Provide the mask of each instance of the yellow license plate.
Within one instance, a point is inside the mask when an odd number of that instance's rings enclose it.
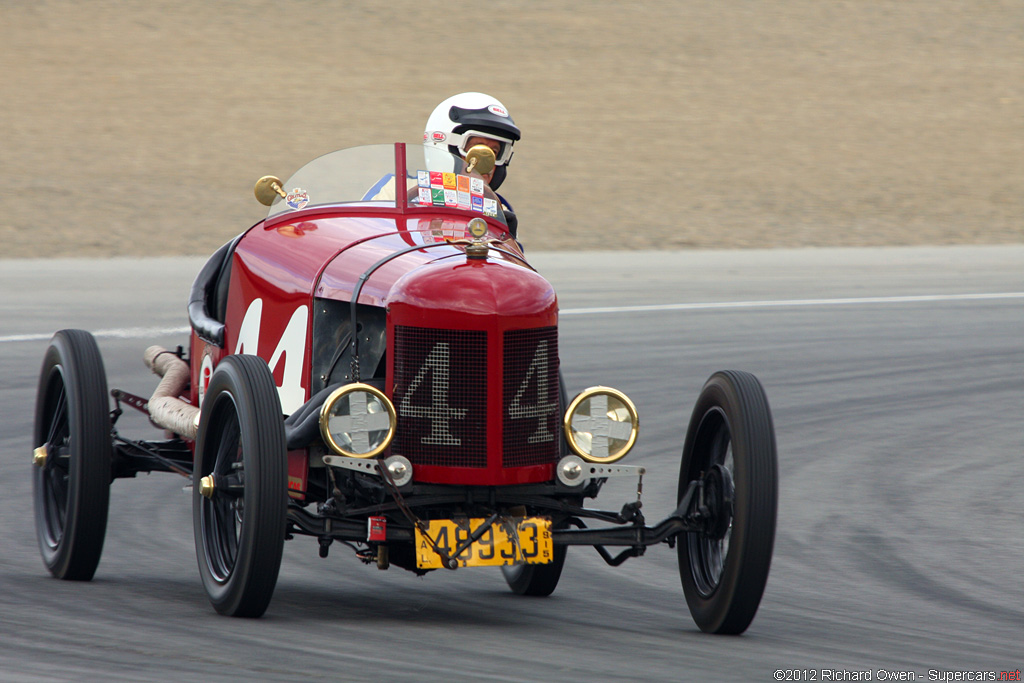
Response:
[[[550,519],[541,517],[523,518],[500,518],[477,540],[455,558],[459,567],[478,566],[498,566],[524,563],[535,564],[544,564],[552,562],[553,550]],[[449,556],[487,521],[481,518],[449,520],[433,520],[429,522],[426,535],[417,527],[415,533],[417,567],[423,569],[444,568],[443,558],[435,551],[432,541]]]

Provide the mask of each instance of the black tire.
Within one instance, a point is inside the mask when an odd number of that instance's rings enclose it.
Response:
[[[557,587],[564,566],[568,546],[553,547],[553,559],[551,563],[540,565],[525,564],[502,567],[502,572],[506,581],[513,592],[518,595],[545,597],[551,595]],[[559,369],[559,386],[560,414],[564,414],[565,409],[568,404],[568,395],[561,369]],[[560,445],[560,456],[569,454],[569,448],[563,436]],[[556,528],[567,528],[563,523]]]
[[[107,523],[112,466],[112,439],[106,378],[101,355],[93,335],[81,330],[62,330],[55,334],[44,356],[38,389],[34,429],[34,445],[46,447],[45,465],[33,468],[33,492],[37,537],[44,564],[53,576],[61,579],[87,581],[93,578],[101,557]]]
[[[552,562],[545,564],[524,564],[501,567],[505,579],[512,591],[518,595],[545,597],[551,595],[557,587],[565,562],[568,546],[562,545],[553,547],[553,557]]]
[[[734,486],[731,526],[720,534],[688,533],[679,535],[677,549],[682,586],[692,617],[702,631],[723,634],[739,634],[746,630],[756,614],[768,577],[774,541],[778,493],[777,453],[772,417],[764,390],[757,378],[746,372],[726,371],[716,373],[707,381],[697,401],[689,424],[683,452],[677,501],[681,499],[690,482],[701,478],[716,464],[728,471]]]
[[[219,614],[241,617],[259,617],[266,611],[275,587],[280,567],[286,530],[287,496],[287,461],[283,418],[276,386],[265,361],[254,355],[229,355],[219,363],[212,377],[203,403],[196,443],[193,494],[194,534],[200,575],[211,603]],[[200,478],[212,474],[218,479],[218,485],[209,499],[200,493]],[[228,490],[228,478],[238,487]]]

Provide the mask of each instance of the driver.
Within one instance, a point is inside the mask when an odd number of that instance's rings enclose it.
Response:
[[[437,147],[464,159],[468,150],[478,144],[484,144],[494,150],[496,161],[494,169],[483,177],[491,189],[496,191],[505,178],[507,166],[512,156],[514,143],[521,138],[521,134],[505,107],[494,97],[478,92],[465,92],[448,98],[440,103],[428,117],[423,137],[424,145]],[[516,235],[517,219],[511,206],[505,198],[495,192],[502,204],[502,209],[512,236]]]

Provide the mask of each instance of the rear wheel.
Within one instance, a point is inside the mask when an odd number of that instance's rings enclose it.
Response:
[[[197,438],[193,493],[194,533],[200,574],[211,603],[219,613],[231,616],[259,617],[267,610],[278,577],[286,528],[287,496],[287,465],[283,418],[276,387],[265,360],[251,355],[229,355],[220,362],[212,377],[204,399]]]
[[[709,517],[705,530],[680,535],[677,546],[679,567],[684,593],[693,618],[702,631],[735,635],[746,630],[756,613],[766,584],[773,549],[778,495],[776,442],[770,409],[761,383],[750,373],[728,371],[715,373],[704,386],[691,417],[683,452],[678,493],[680,501],[692,480],[703,480],[702,502]]]
[[[563,545],[556,545],[553,549],[553,557],[552,562],[545,564],[526,564],[507,566],[502,566],[502,571],[507,582],[512,591],[519,595],[546,597],[553,593],[559,581],[566,558],[567,546]],[[553,528],[565,528],[563,524]]]
[[[38,389],[34,430],[35,451],[33,481],[35,518],[38,541],[45,566],[55,577],[70,580],[91,580],[101,558],[107,522],[112,465],[111,426],[105,372],[98,346],[90,333],[80,330],[62,330],[55,334],[44,357]]]

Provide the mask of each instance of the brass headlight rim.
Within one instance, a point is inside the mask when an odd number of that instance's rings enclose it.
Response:
[[[598,385],[584,389],[570,402],[563,416],[563,432],[570,449],[577,455],[587,462],[602,464],[607,464],[615,462],[626,456],[635,444],[638,435],[639,425],[639,419],[637,409],[631,400],[622,392],[611,387]],[[599,394],[609,395],[619,400],[626,408],[630,418],[631,428],[630,437],[625,445],[618,450],[605,457],[596,457],[585,452],[576,441],[571,425],[571,418],[579,404],[588,399]]]
[[[321,435],[324,441],[332,451],[339,455],[361,459],[369,459],[378,456],[388,448],[395,434],[397,422],[397,414],[393,404],[383,391],[371,385],[359,382],[355,382],[340,387],[331,393],[322,405],[319,420]],[[330,410],[339,399],[356,391],[363,391],[372,395],[379,399],[386,408],[389,418],[389,428],[386,437],[379,446],[365,453],[355,453],[342,448],[334,439],[330,432],[328,423]]]

